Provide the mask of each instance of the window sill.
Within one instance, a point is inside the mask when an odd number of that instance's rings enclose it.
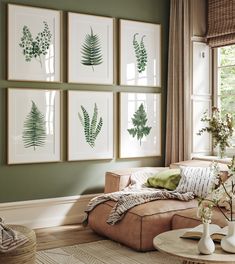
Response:
[[[225,164],[230,164],[232,159],[233,158],[225,158],[221,159],[216,156],[196,156],[191,158],[193,159],[191,160],[195,160],[210,161],[214,161]]]

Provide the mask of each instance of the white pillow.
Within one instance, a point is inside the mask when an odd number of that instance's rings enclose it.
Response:
[[[166,168],[162,168],[156,169],[157,168],[151,169],[153,168],[148,168],[142,169],[132,173],[130,177],[130,185],[126,188],[128,189],[132,187],[135,189],[142,188],[146,188],[145,182],[146,183],[148,178],[151,177],[157,173],[163,170],[169,169],[166,166]]]
[[[132,173],[130,177],[131,185],[137,185],[141,186],[142,185],[146,182],[148,178],[154,175],[154,172],[152,170],[146,169],[142,169]]]
[[[211,189],[211,188],[214,183],[214,177],[215,177],[210,167],[189,167],[184,166],[180,167],[181,171],[181,178],[179,183],[175,191],[182,193],[188,192],[192,192],[197,196],[202,197],[206,197]]]

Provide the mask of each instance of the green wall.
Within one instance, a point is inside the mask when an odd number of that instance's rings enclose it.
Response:
[[[17,0],[1,0],[0,11],[0,109],[0,202],[6,202],[26,200],[56,197],[102,192],[104,185],[104,175],[107,170],[114,170],[124,168],[142,166],[162,166],[164,162],[166,91],[167,69],[168,31],[168,25],[170,5],[168,0]],[[6,67],[7,63],[6,46],[7,25],[6,23],[7,3],[13,3],[30,5],[69,11],[109,16],[117,18],[131,19],[162,24],[162,88],[157,88],[123,87],[116,85],[110,86],[82,85],[70,84],[66,83],[66,13],[64,12],[63,19],[63,36],[64,42],[63,63],[64,69],[63,76],[64,82],[60,84],[24,82],[15,82],[6,80]],[[66,162],[66,100],[64,100],[63,123],[63,162],[59,163],[19,165],[12,165],[8,166],[6,163],[7,143],[7,133],[6,126],[7,122],[6,101],[6,87],[59,88],[63,91],[63,97],[66,98],[66,90],[70,89],[93,90],[100,90],[113,91],[115,96],[115,112],[117,116],[117,92],[121,91],[158,92],[162,92],[162,157],[158,158],[118,159],[116,154],[114,160],[103,161]],[[118,146],[117,132],[115,132],[115,154]],[[116,128],[117,126],[117,118],[114,120]]]

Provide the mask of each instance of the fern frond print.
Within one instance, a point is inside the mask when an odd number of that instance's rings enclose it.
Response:
[[[90,122],[90,117],[86,109],[81,105],[81,106],[83,117],[78,111],[78,115],[80,122],[84,129],[84,134],[86,142],[93,148],[95,147],[95,142],[101,130],[103,125],[103,120],[101,116],[98,122],[98,108],[96,103],[95,102],[93,114],[91,121]]]
[[[49,27],[47,22],[43,21],[44,27],[43,31],[38,33],[35,39],[34,39],[30,30],[28,26],[24,25],[22,32],[21,43],[20,41],[19,45],[22,49],[24,57],[26,62],[30,62],[33,59],[37,60],[40,64],[42,68],[42,57],[40,56],[44,55],[45,56],[48,52],[52,37]]]
[[[95,35],[91,26],[90,28],[91,32],[90,34],[86,34],[84,42],[81,50],[82,58],[81,63],[86,66],[91,66],[93,71],[94,71],[94,66],[100,65],[103,61],[102,51],[101,47],[100,38],[96,33]]]
[[[27,148],[33,147],[34,151],[36,150],[36,147],[42,147],[45,145],[46,137],[45,117],[44,116],[39,110],[34,101],[32,101],[32,105],[30,113],[27,116],[24,122],[24,127],[22,139],[23,139],[24,147]]]
[[[132,119],[132,123],[134,127],[134,128],[127,129],[128,133],[134,138],[135,137],[137,137],[137,139],[140,143],[140,147],[141,146],[142,140],[143,137],[149,135],[150,131],[151,131],[152,127],[150,127],[146,126],[148,120],[146,111],[145,111],[143,103],[142,103],[134,114]]]
[[[145,47],[144,41],[145,35],[143,35],[139,43],[136,38],[139,33],[135,33],[133,36],[133,45],[136,58],[137,64],[137,69],[139,73],[143,73],[141,72],[145,71],[147,64],[147,51]]]

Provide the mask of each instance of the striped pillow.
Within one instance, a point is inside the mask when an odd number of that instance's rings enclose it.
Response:
[[[197,196],[202,197],[206,197],[208,194],[214,182],[214,175],[215,174],[211,173],[211,168],[209,167],[182,167],[184,166],[180,167],[181,171],[181,179],[175,191],[182,193],[188,192],[192,192]]]

